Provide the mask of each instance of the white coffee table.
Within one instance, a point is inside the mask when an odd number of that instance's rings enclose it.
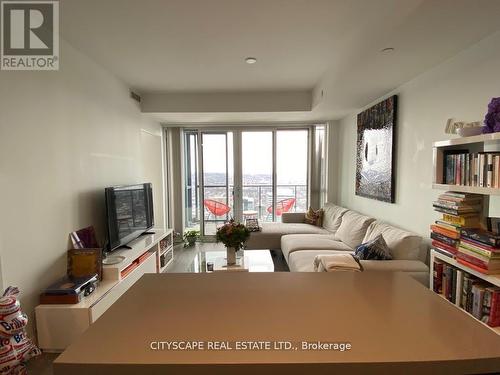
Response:
[[[226,251],[203,251],[198,253],[191,264],[188,271],[193,273],[216,272],[229,272],[233,271],[254,272],[274,272],[274,265],[271,254],[269,250],[242,250],[237,253],[237,259],[236,266],[226,266]],[[213,271],[207,271],[207,263],[213,263]]]

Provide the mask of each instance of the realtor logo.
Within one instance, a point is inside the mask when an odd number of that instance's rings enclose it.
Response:
[[[59,70],[59,1],[1,1],[1,36],[0,69],[5,70]]]

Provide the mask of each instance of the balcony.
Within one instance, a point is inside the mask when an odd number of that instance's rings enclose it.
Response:
[[[272,184],[253,184],[249,185],[243,185],[242,194],[242,207],[244,215],[244,219],[248,217],[254,217],[258,218],[260,222],[268,222],[273,221],[272,207],[272,195],[273,189]],[[306,184],[278,184],[276,188],[277,197],[275,202],[290,198],[295,198],[295,203],[288,212],[306,212],[308,205],[308,189]],[[229,191],[229,206],[233,208],[233,198],[231,192],[234,190],[232,184],[226,191],[226,186],[214,185],[204,185],[205,199],[211,199],[227,204],[227,191]],[[201,199],[197,196],[192,195],[191,204],[186,213],[186,229],[200,229],[200,218],[199,218]],[[217,225],[226,221],[232,217],[233,213],[232,209],[225,215],[216,217],[205,208],[207,207],[201,207],[203,211],[205,224],[205,233],[210,234],[214,233]],[[199,192],[198,188],[187,186],[187,192]],[[280,221],[282,217],[277,215],[274,221]]]

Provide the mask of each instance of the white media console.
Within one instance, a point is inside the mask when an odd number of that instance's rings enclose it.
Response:
[[[132,249],[122,249],[114,251],[112,255],[120,255],[126,258],[121,263],[113,265],[103,265],[103,278],[94,292],[76,304],[46,304],[38,305],[35,310],[36,318],[36,327],[39,347],[46,352],[61,352],[76,339],[94,322],[127,290],[145,273],[162,273],[173,259],[173,230],[153,229],[154,234],[144,235],[128,244]]]

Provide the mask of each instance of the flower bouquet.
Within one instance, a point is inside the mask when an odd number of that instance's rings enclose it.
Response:
[[[244,244],[249,237],[250,236],[250,232],[246,226],[231,219],[230,221],[226,223],[222,226],[217,229],[216,234],[216,240],[218,243],[221,242],[226,246],[227,254],[227,265],[234,265],[236,262],[236,252],[242,248],[243,248]]]

